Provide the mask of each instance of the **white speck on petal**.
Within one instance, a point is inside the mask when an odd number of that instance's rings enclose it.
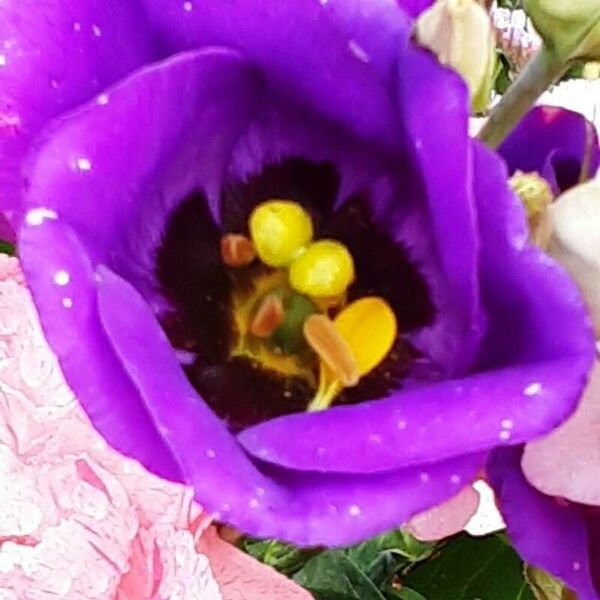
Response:
[[[580,562],[576,561],[574,561],[572,567],[573,565],[573,570],[577,571],[580,570],[581,566]]]
[[[528,385],[528,386],[524,388],[523,393],[527,396],[534,396],[540,393],[542,387],[541,383],[537,382],[535,382]]]
[[[455,474],[453,474],[450,478],[450,482],[454,485],[459,485],[461,482],[461,478],[459,475]]]
[[[507,430],[502,430],[499,435],[499,437],[502,441],[506,441],[510,439],[511,435],[511,432]]]
[[[316,451],[317,456],[322,457],[326,454],[326,450],[325,447],[318,447]]]
[[[38,208],[32,209],[27,212],[25,219],[28,224],[34,226],[38,226],[42,224],[46,219],[57,220],[58,216],[56,212],[52,210],[47,208],[40,207]]]
[[[64,286],[68,284],[70,280],[70,276],[68,272],[64,270],[60,270],[55,273],[54,280],[56,284],[60,286]]]
[[[72,298],[68,297],[64,297],[62,300],[62,304],[64,308],[69,309],[71,309],[73,305],[73,301]]]
[[[73,30],[78,32],[82,30],[81,29],[82,27],[80,22],[74,22],[73,25]]]
[[[257,498],[251,498],[248,503],[250,508],[255,509],[257,509],[260,505],[260,504]]]
[[[260,497],[262,497],[264,496],[266,492],[264,488],[262,487],[257,487],[255,490],[256,495]]]
[[[216,457],[216,453],[214,449],[208,448],[205,453],[207,458],[212,459],[213,459]]]
[[[183,5],[183,9],[187,12],[191,12],[193,8],[193,6],[192,2],[188,1],[185,1]]]
[[[105,105],[109,103],[109,98],[108,94],[105,93],[99,94],[96,99],[96,103],[99,105]]]
[[[90,160],[86,158],[82,157],[81,157],[76,160],[76,162],[77,168],[81,171],[90,171],[92,166]]]
[[[357,58],[361,61],[365,63],[370,63],[370,58],[367,52],[354,40],[350,40],[348,43],[348,47],[353,54]]]
[[[361,513],[362,512],[359,506],[355,505],[351,505],[348,510],[348,514],[352,517],[358,517]]]
[[[399,420],[396,425],[397,428],[401,430],[402,430],[406,429],[407,425],[407,422],[404,420]]]
[[[505,429],[512,429],[514,425],[513,421],[510,419],[503,419],[501,423],[502,428]]]
[[[421,483],[425,483],[429,482],[430,479],[430,475],[426,472],[421,472],[419,476]]]
[[[379,434],[371,433],[368,437],[369,442],[373,443],[374,444],[380,444],[382,440],[381,436]]]
[[[50,85],[53,89],[57,89],[59,85],[58,81],[55,79],[51,79],[50,81]]]
[[[2,54],[0,54],[0,66],[5,66],[7,63],[7,59],[6,55]]]
[[[94,24],[93,26],[92,24],[92,30],[94,34],[96,37],[100,37],[102,35],[102,31],[100,27]]]

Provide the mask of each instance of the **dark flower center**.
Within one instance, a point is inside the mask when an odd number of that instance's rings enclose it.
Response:
[[[427,286],[403,247],[375,224],[370,207],[373,200],[365,193],[345,199],[339,211],[333,209],[339,193],[339,178],[332,164],[315,164],[299,159],[290,159],[242,182],[231,183],[222,190],[220,227],[213,223],[203,192],[196,192],[184,199],[169,220],[157,258],[157,275],[173,311],[163,318],[163,326],[179,356],[187,376],[204,400],[236,431],[263,420],[307,409],[318,390],[330,353],[341,364],[338,378],[344,378],[344,354],[339,349],[335,317],[368,297],[391,309],[399,325],[399,333],[374,369],[336,392],[336,403],[353,403],[380,397],[400,387],[418,354],[404,336],[433,322],[434,312]],[[323,302],[299,290],[289,265],[273,267],[253,258],[248,219],[273,198],[282,199],[308,214],[314,233],[311,249],[325,238],[347,249],[353,260],[353,281],[340,297],[323,309]],[[304,261],[310,261],[309,252],[302,249]]]

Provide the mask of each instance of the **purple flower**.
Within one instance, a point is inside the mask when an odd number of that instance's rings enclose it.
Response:
[[[390,528],[450,496],[473,479],[494,447],[518,445],[547,432],[573,413],[593,358],[593,341],[584,305],[572,281],[550,260],[529,244],[522,206],[507,187],[507,172],[500,158],[467,138],[468,98],[463,81],[410,41],[410,20],[394,1],[302,0],[268,3],[245,0],[205,3],[158,0],[136,2],[51,2],[33,13],[19,3],[0,9],[0,17],[11,29],[1,71],[5,110],[20,122],[18,133],[3,140],[2,196],[19,232],[19,252],[44,330],[68,380],[97,429],[116,448],[166,478],[189,483],[207,511],[249,533],[307,544],[346,544]],[[247,360],[231,358],[232,295],[244,286],[225,269],[218,250],[222,234],[244,230],[250,210],[267,198],[288,198],[307,208],[318,236],[343,240],[355,260],[356,277],[349,299],[375,294],[386,299],[399,321],[400,335],[389,358],[342,397],[347,403],[322,412],[298,412],[310,400],[311,386],[249,367]],[[138,69],[112,87],[103,88],[133,69]]]
[[[523,447],[497,448],[490,455],[486,469],[490,482],[496,491],[499,505],[512,541],[524,560],[555,575],[576,592],[580,600],[594,600],[600,596],[600,508],[591,504],[586,504],[544,494],[528,482],[521,468]],[[549,107],[539,107],[529,114],[500,148],[511,170],[534,171],[540,172],[558,193],[577,184],[583,161],[591,174],[596,172],[600,158],[600,149],[595,129],[576,113]],[[586,394],[596,396],[599,387],[591,386]],[[577,454],[570,459],[576,461],[582,458]],[[593,477],[590,466],[587,477]]]

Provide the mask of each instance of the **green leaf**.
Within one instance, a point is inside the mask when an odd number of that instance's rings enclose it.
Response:
[[[432,554],[434,546],[417,541],[406,533],[397,530],[346,549],[325,551],[314,557],[295,575],[294,580],[314,594],[316,600],[387,600],[391,599],[414,600],[421,600],[419,595],[408,595],[410,590],[394,590],[390,584],[391,577],[397,572],[425,559]]]
[[[7,254],[11,256],[15,256],[15,249],[14,245],[8,242],[0,240],[0,253]]]
[[[362,564],[358,562],[351,556],[341,551],[327,551],[310,560],[294,578],[297,583],[312,592],[317,600],[387,600],[374,581],[369,577]]]
[[[387,600],[429,600],[423,596],[419,593],[414,590],[404,586],[395,587],[390,585],[383,588],[382,590]]]
[[[426,562],[418,565],[403,578],[402,583],[415,590],[430,600],[536,600],[523,575],[523,563],[514,550],[507,542],[505,536],[497,535],[481,538],[473,538],[467,535],[461,535],[440,547],[434,556]]]
[[[274,568],[283,574],[289,577],[301,569],[308,560],[321,550],[314,549],[300,549],[288,544],[281,543],[275,540],[258,540],[250,538],[245,538],[242,543],[242,549],[261,562]]]

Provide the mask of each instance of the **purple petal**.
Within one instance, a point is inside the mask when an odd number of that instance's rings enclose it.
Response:
[[[256,109],[261,90],[257,75],[235,52],[222,49],[210,49],[180,55],[158,64],[145,68],[107,92],[108,104],[90,103],[73,115],[56,121],[46,134],[29,170],[30,187],[25,202],[26,209],[42,205],[51,209],[69,221],[96,260],[103,260],[108,252],[113,257],[118,270],[148,289],[152,288],[155,250],[160,241],[165,220],[174,206],[192,189],[205,189],[215,213],[220,187],[233,146]]]
[[[404,10],[405,1],[399,2],[395,0],[378,0],[374,2],[370,0],[320,0],[324,11],[344,33],[355,53],[359,56],[368,57],[370,66],[375,69],[389,88],[393,88],[396,77],[396,66],[398,58],[398,49],[404,41],[411,27]],[[416,4],[427,2],[432,0],[416,0]],[[414,8],[410,6],[412,14]],[[403,10],[398,10],[399,5]]]
[[[428,346],[438,345],[434,358],[439,363],[449,366],[449,374],[462,374],[471,366],[485,327],[480,301],[477,275],[479,254],[475,207],[470,188],[470,153],[467,136],[467,126],[469,110],[468,94],[464,82],[452,71],[442,68],[432,54],[407,43],[400,50],[398,89],[398,102],[407,133],[405,142],[414,161],[413,168],[420,176],[437,251],[436,257],[446,281],[444,289],[433,292],[440,312],[451,317],[420,336]]]
[[[179,462],[186,481],[194,487],[196,499],[209,511],[251,534],[290,540],[302,544],[346,544],[396,525],[424,503],[430,505],[434,498],[446,497],[460,489],[460,484],[474,476],[483,456],[464,457],[425,469],[409,469],[376,477],[324,477],[313,474],[295,474],[274,470],[259,471],[219,420],[202,401],[186,379],[162,330],[144,300],[129,284],[106,268],[99,269],[98,297],[100,314],[104,328],[116,353],[143,398],[144,405],[156,423],[165,442]]]
[[[12,218],[13,212],[18,210],[24,182],[20,170],[23,159],[34,136],[42,125],[50,119],[99,93],[105,87],[134,69],[155,58],[156,54],[143,16],[133,3],[120,0],[50,0],[42,3],[24,0],[5,0],[0,9],[0,29],[2,37],[0,80],[0,171],[1,209],[6,210]]]
[[[48,342],[59,358],[61,367],[70,385],[80,399],[94,426],[112,446],[124,454],[135,457],[150,470],[166,478],[181,482],[182,476],[178,467],[166,450],[162,440],[144,408],[139,395],[112,351],[98,321],[94,273],[93,267],[76,234],[49,209],[39,209],[29,214],[29,222],[20,231],[20,253],[22,265],[27,277]]]
[[[509,535],[521,557],[527,562],[546,571],[559,578],[577,593],[580,600],[597,600],[600,592],[595,589],[590,574],[590,557],[588,549],[588,534],[584,517],[578,505],[564,504],[553,498],[540,493],[528,484],[520,469],[521,448],[514,448],[494,451],[488,465],[489,480],[496,492],[503,517],[506,521]]]
[[[335,408],[318,413],[296,414],[271,420],[246,430],[238,437],[248,452],[260,459],[285,467],[303,470],[354,473],[381,472],[489,449],[499,445],[519,443],[545,433],[565,419],[576,405],[583,384],[587,360],[580,357],[570,357],[565,359],[515,367],[400,392],[385,400]],[[564,377],[565,372],[578,373],[580,379]]]
[[[511,174],[518,170],[528,172],[537,171],[550,182],[555,192],[563,191],[575,185],[578,181],[588,153],[589,157],[588,174],[590,178],[594,176],[600,164],[600,149],[597,133],[594,126],[579,114],[565,109],[545,106],[535,108],[529,112],[500,147],[498,151],[507,162]]]
[[[600,508],[596,506],[591,507],[583,507],[588,533],[591,575],[595,587],[600,596]]]
[[[507,187],[505,169],[496,156],[480,144],[474,143],[475,192],[477,200],[482,245],[481,250],[481,282],[484,301],[488,314],[492,315],[478,364],[479,368],[517,364],[528,364],[536,361],[579,356],[583,358],[582,370],[563,373],[563,380],[581,383],[593,364],[595,353],[593,329],[584,299],[573,281],[557,263],[528,241],[528,229],[522,204]]]
[[[144,4],[153,25],[171,49],[176,50],[198,46],[221,45],[238,49],[260,68],[265,77],[272,96],[295,106],[311,106],[328,118],[365,137],[387,147],[398,148],[398,132],[401,127],[393,100],[379,74],[370,64],[370,58],[361,45],[352,41],[317,0],[294,0],[283,2],[258,3],[253,0],[231,0],[227,2],[183,2],[179,0],[144,0]],[[404,38],[410,33],[405,27]]]
[[[407,12],[411,17],[415,18],[419,16],[422,12],[428,8],[433,4],[434,0],[396,0],[403,10]]]

